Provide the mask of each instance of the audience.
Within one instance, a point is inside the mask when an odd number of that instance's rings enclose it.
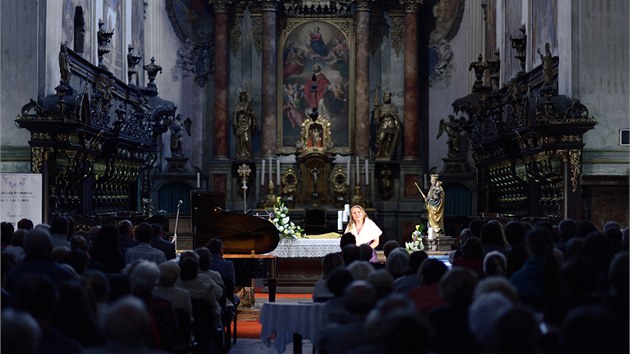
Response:
[[[404,249],[399,247],[392,251],[389,255],[386,260],[386,268],[389,273],[395,278],[393,279],[398,279],[403,276],[409,272],[409,253]]]
[[[416,276],[419,281],[420,285],[414,288],[409,292],[408,296],[414,303],[417,310],[422,313],[427,314],[434,309],[446,305],[446,302],[440,294],[439,283],[444,274],[448,271],[447,266],[439,260],[430,258],[424,261],[420,267]]]
[[[143,222],[136,227],[134,234],[138,243],[137,246],[129,247],[125,253],[125,263],[130,264],[139,260],[146,260],[151,261],[159,265],[160,264],[166,261],[165,253],[156,248],[152,247],[150,243],[153,237],[153,229],[149,223]]]
[[[36,353],[41,336],[41,332],[39,326],[33,317],[29,314],[25,312],[19,311],[10,308],[2,311],[1,320],[2,324],[1,329],[1,349],[7,353],[17,353],[32,354]]]
[[[51,255],[53,246],[50,234],[45,229],[39,228],[35,228],[28,231],[24,239],[24,246],[26,257],[23,262],[19,264],[8,273],[7,276],[5,287],[10,293],[14,291],[18,281],[30,274],[37,274],[45,277],[55,283],[65,280],[76,280],[76,276],[72,272],[53,261]]]
[[[413,251],[409,256],[409,260],[408,265],[409,271],[404,275],[400,277],[394,281],[394,288],[396,292],[405,294],[415,287],[421,284],[418,275],[418,270],[423,262],[428,258],[427,252],[421,251]]]
[[[103,225],[99,230],[93,243],[90,249],[89,254],[94,262],[97,262],[105,273],[118,273],[125,267],[125,260],[123,254],[120,249],[118,243],[119,238],[116,228],[111,225]]]
[[[145,306],[142,301],[134,297],[128,296],[119,300],[112,305],[105,321],[104,333],[107,340],[105,344],[101,346],[88,349],[82,352],[84,354],[112,354],[131,353],[154,354],[163,354],[163,351],[152,349],[147,345],[151,337],[149,330],[151,326],[150,316]]]
[[[321,279],[316,282],[314,286],[312,295],[313,301],[318,302],[324,302],[333,298],[334,298],[334,294],[330,290],[327,284],[328,278],[331,272],[335,269],[344,266],[343,260],[342,256],[338,253],[330,253],[325,256],[322,259],[321,265],[322,269],[322,275]]]
[[[497,275],[498,276],[506,276],[507,260],[504,254],[499,251],[495,250],[489,252],[485,254],[483,262],[483,273],[487,276]]]
[[[375,289],[367,282],[359,280],[355,280],[346,289],[344,294],[343,303],[349,314],[344,324],[334,323],[326,327],[321,331],[318,348],[320,353],[325,354],[341,354],[348,353],[350,350],[365,344],[368,340],[366,333],[364,329],[366,317],[377,301],[377,295]]]
[[[334,296],[334,298],[325,302],[322,312],[322,327],[323,327],[331,323],[341,323],[345,322],[348,313],[343,303],[343,297],[346,287],[354,280],[350,271],[343,267],[337,267],[331,271],[326,284],[329,289]]]
[[[460,353],[477,353],[481,348],[474,338],[468,326],[468,309],[472,301],[474,290],[478,281],[478,275],[470,269],[459,267],[453,267],[440,279],[439,286],[440,294],[448,304],[435,309],[429,313],[429,319],[435,331],[435,336],[434,350],[439,352]]]
[[[65,216],[59,215],[53,217],[50,226],[50,231],[52,242],[53,248],[62,247],[67,247],[69,250],[71,246],[68,238],[69,228],[70,227],[68,219]]]
[[[118,247],[122,255],[124,256],[127,250],[132,247],[136,246],[137,243],[134,237],[134,227],[132,222],[128,220],[120,220],[116,225],[118,236]]]
[[[150,242],[151,246],[161,251],[165,254],[166,260],[170,260],[176,258],[176,253],[175,244],[164,239],[164,235],[161,226],[156,223],[151,224],[153,235]]]
[[[341,251],[322,258],[322,277],[313,290],[313,301],[323,301],[320,353],[380,354],[387,353],[595,353],[627,353],[629,340],[628,231],[615,222],[606,222],[600,232],[591,222],[565,219],[556,224],[538,222],[535,229],[525,222],[512,221],[503,226],[497,222],[473,221],[462,235],[463,245],[453,253],[453,269],[422,251],[410,253],[399,247],[396,241],[384,243],[387,254],[385,269],[375,270],[374,265],[360,259],[360,250],[349,236],[340,240]],[[157,353],[157,348],[175,351],[175,333],[183,332],[183,351],[188,348],[191,333],[209,351],[220,348],[219,328],[224,324],[221,314],[226,279],[234,279],[234,265],[222,258],[223,246],[220,240],[181,255],[178,263],[159,260],[131,262],[126,271],[119,241],[128,242],[127,256],[131,257],[137,249],[150,246],[161,233],[149,224],[139,224],[135,233],[126,230],[134,225],[126,219],[118,223],[119,229],[111,225],[97,226],[89,240],[72,235],[70,219],[55,218],[50,227],[57,240],[70,243],[55,249],[47,225],[29,226],[28,220],[21,220],[16,231],[10,223],[2,224],[2,346],[5,352],[44,353],[120,353],[128,352]],[[178,326],[188,320],[188,333]],[[199,313],[199,300],[208,304]],[[208,327],[199,327],[205,318]]]
[[[515,285],[518,290],[519,297],[524,304],[534,307],[537,311],[542,311],[546,302],[552,298],[560,295],[561,289],[561,285],[558,262],[553,253],[553,244],[552,237],[548,230],[544,228],[537,228],[528,234],[526,241],[526,245],[529,256],[524,265],[510,277],[510,281]]]
[[[534,313],[527,308],[520,306],[515,306],[506,311],[496,320],[495,329],[495,341],[489,346],[497,352],[505,354],[537,354],[543,352],[543,335]]]

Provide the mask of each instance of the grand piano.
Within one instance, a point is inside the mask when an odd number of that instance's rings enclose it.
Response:
[[[279,233],[275,225],[265,218],[239,213],[224,210],[226,203],[226,194],[222,193],[191,191],[193,247],[204,247],[210,239],[217,238],[222,240],[224,247],[224,258],[230,260],[234,263],[236,279],[235,285],[241,287],[251,286],[252,279],[264,279],[269,289],[269,301],[275,302],[277,278],[277,264],[275,256],[264,254],[275,250],[280,240]]]

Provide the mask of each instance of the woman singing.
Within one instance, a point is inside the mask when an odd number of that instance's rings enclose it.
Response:
[[[351,217],[345,231],[351,233],[355,236],[357,245],[364,244],[368,244],[373,250],[372,257],[369,262],[375,263],[377,262],[377,258],[375,250],[379,243],[379,238],[382,233],[380,229],[367,215],[363,207],[359,205],[354,205],[350,211]]]

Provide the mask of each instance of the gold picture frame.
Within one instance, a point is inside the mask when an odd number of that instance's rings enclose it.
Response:
[[[309,118],[308,111],[313,105],[317,105],[320,116],[327,118],[330,123],[332,143],[332,153],[349,154],[352,143],[352,128],[354,124],[355,77],[355,39],[352,19],[300,19],[290,18],[280,34],[278,61],[278,73],[282,73],[277,90],[277,104],[278,110],[277,125],[278,129],[277,138],[278,151],[283,154],[294,154],[301,138],[303,122]],[[310,80],[317,65],[323,78],[316,82],[318,86],[316,94]]]

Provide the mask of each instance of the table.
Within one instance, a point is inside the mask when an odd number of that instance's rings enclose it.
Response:
[[[261,339],[267,347],[271,347],[271,338],[275,333],[275,340],[273,344],[278,353],[283,353],[286,349],[286,345],[293,342],[293,352],[296,354],[301,354],[302,350],[302,337],[310,340],[314,348],[318,342],[322,317],[323,303],[305,302],[278,302],[272,303],[268,302],[263,304],[260,317],[260,323],[262,324]]]
[[[311,239],[305,238],[303,239],[285,239],[281,240],[276,249],[269,253],[270,254],[280,258],[320,258],[330,253],[338,252],[341,250],[339,246],[340,238],[332,239]]]

